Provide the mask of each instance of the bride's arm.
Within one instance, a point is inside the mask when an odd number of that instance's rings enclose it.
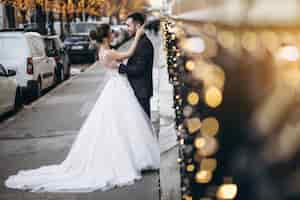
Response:
[[[144,33],[144,26],[141,26],[143,27],[139,28],[136,34],[133,42],[131,46],[128,51],[124,52],[120,52],[115,50],[112,50],[110,53],[110,58],[113,58],[111,59],[121,61],[127,59],[132,56],[136,49],[139,42],[139,40]]]

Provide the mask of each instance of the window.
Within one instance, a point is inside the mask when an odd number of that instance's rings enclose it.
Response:
[[[52,39],[45,39],[46,49],[49,51],[55,51],[56,50],[56,46],[54,40]]]
[[[45,56],[45,47],[43,42],[41,38],[34,36],[32,37],[30,37],[29,40],[31,50],[33,57],[41,57]]]
[[[92,30],[96,30],[98,24],[94,23],[72,23],[71,26],[71,32],[74,33],[88,33]]]
[[[27,50],[26,46],[27,47],[26,41],[24,38],[20,37],[13,37],[8,36],[10,37],[1,37],[0,40],[0,60],[4,59],[8,60],[15,59],[19,58],[24,57],[28,54]]]

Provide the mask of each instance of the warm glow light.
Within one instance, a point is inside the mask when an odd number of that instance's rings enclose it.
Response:
[[[206,47],[205,48],[205,44],[204,40],[199,37],[190,37],[192,38],[183,39],[180,43],[181,48],[185,51],[189,53],[194,53],[199,54],[204,52]]]
[[[180,145],[184,145],[184,139],[182,139],[179,141]]]
[[[187,101],[188,99],[189,104],[193,105],[197,105],[199,102],[199,95],[195,92],[190,92],[188,95]]]
[[[176,33],[175,34],[178,38],[182,38],[186,35],[185,34],[184,30],[178,27],[179,26],[173,26],[175,27],[171,27],[169,31],[172,33]]]
[[[197,173],[195,178],[197,183],[203,183],[201,184],[209,183],[212,179],[213,175],[211,171],[204,171],[202,170]]]
[[[192,164],[191,164],[187,166],[186,170],[189,172],[193,172],[195,170],[195,166]]]
[[[238,189],[237,185],[233,184],[225,184],[221,186],[220,186],[218,190],[217,191],[217,198],[221,200],[233,200],[237,195]]]
[[[218,120],[212,117],[208,118],[207,118],[202,121],[201,130],[200,128],[202,135],[207,136],[213,137],[213,136],[217,135],[217,134],[219,130],[219,124]]]
[[[217,32],[217,29],[215,25],[210,23],[206,24],[204,24],[203,27],[203,32],[208,35],[210,36],[214,36],[212,37],[216,36]]]
[[[204,138],[200,137],[198,138],[196,138],[194,142],[195,147],[198,149],[204,148],[206,144],[206,142]]]
[[[292,45],[296,43],[296,38],[294,34],[289,32],[282,32],[280,35],[281,44]]]
[[[192,134],[198,131],[199,129],[200,131],[201,126],[201,122],[199,118],[191,118],[193,119],[188,119],[187,122],[187,127],[189,131],[190,134]]]
[[[300,70],[297,65],[293,66],[289,66],[281,70],[280,77],[281,75],[282,79],[286,85],[293,88],[298,89],[300,85]]]
[[[201,156],[205,157],[209,157],[213,155],[217,152],[218,148],[218,143],[216,139],[217,138],[211,137],[203,137],[204,142],[201,142],[204,144],[201,144],[201,148],[199,148],[196,146],[197,144],[195,140],[195,145],[198,149],[197,154],[198,152]]]
[[[183,200],[192,200],[193,199],[192,196],[187,195],[183,195]]]
[[[213,86],[221,90],[223,90],[225,82],[225,74],[224,70],[220,67],[216,65],[209,63],[206,62],[202,60],[197,60],[196,65],[196,66],[192,72],[192,76],[194,79],[203,81],[206,88],[212,86]]]
[[[235,44],[235,38],[233,33],[229,31],[223,31],[218,34],[218,39],[217,37],[219,44],[220,42],[221,46],[227,49],[231,49],[234,48]]]
[[[205,92],[205,102],[209,107],[214,108],[218,107],[222,102],[223,97],[222,94],[222,93],[218,88],[214,87],[209,87]]]
[[[194,161],[198,163],[201,163],[202,159],[202,156],[197,153],[195,153],[193,157],[194,157]]]
[[[280,43],[279,38],[275,32],[269,31],[263,31],[260,35],[260,41],[265,48],[272,53],[275,53],[278,49],[280,47]]]
[[[152,15],[156,17],[159,17],[160,16],[160,12],[152,12]]]
[[[201,170],[208,171],[213,171],[211,172],[215,171],[215,170],[217,166],[217,160],[215,159],[203,159],[201,162]]]
[[[195,62],[193,61],[187,61],[186,64],[186,69],[189,71],[193,71],[195,68]]]
[[[162,0],[148,0],[152,8],[156,9],[160,9],[162,5]]]
[[[249,51],[252,52],[256,51],[257,49],[257,37],[255,32],[245,32],[242,36],[241,42],[243,47],[244,48]]]
[[[218,46],[216,40],[213,39],[207,36],[202,36],[200,37],[204,40],[205,46],[205,51],[201,54],[203,58],[207,58],[208,59],[216,57],[218,54]]]
[[[299,60],[300,56],[300,54],[299,49],[295,46],[287,46],[280,48],[278,54],[278,58],[288,61],[292,62],[295,61]]]

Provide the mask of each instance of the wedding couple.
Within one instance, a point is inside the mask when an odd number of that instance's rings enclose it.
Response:
[[[89,192],[97,190],[105,190],[120,186],[133,184],[135,180],[141,179],[141,174],[142,170],[158,169],[160,164],[160,152],[158,142],[153,130],[150,118],[150,101],[153,91],[152,81],[153,47],[150,41],[145,34],[143,26],[145,19],[144,15],[140,13],[134,13],[128,17],[126,23],[130,34],[135,37],[130,49],[126,52],[119,52],[110,48],[110,43],[112,40],[112,32],[109,24],[104,24],[97,28],[96,39],[99,45],[99,61],[103,67],[107,68],[109,72],[110,78],[96,102],[91,112],[81,128],[77,137],[66,159],[59,165],[44,166],[40,168],[32,170],[19,171],[17,175],[11,176],[6,180],[5,185],[10,188],[28,190],[35,192]],[[127,64],[122,64],[122,61],[129,59]]]

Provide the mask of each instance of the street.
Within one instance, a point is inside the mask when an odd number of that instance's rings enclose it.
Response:
[[[80,73],[81,66],[77,66],[74,71],[79,73],[75,76],[50,91],[36,101],[26,106],[17,113],[12,115],[0,122],[0,158],[1,162],[0,167],[0,200],[33,200],[37,199],[44,200],[91,200],[95,199],[112,200],[118,199],[147,200],[154,200],[159,199],[158,180],[158,172],[146,172],[143,179],[132,186],[120,188],[104,192],[96,192],[84,194],[69,194],[37,193],[33,193],[11,190],[6,189],[3,183],[8,176],[14,174],[21,169],[29,169],[36,168],[42,165],[57,164],[61,162],[66,156],[81,126],[88,115],[105,84],[106,80],[105,71],[97,65],[95,65]]]

